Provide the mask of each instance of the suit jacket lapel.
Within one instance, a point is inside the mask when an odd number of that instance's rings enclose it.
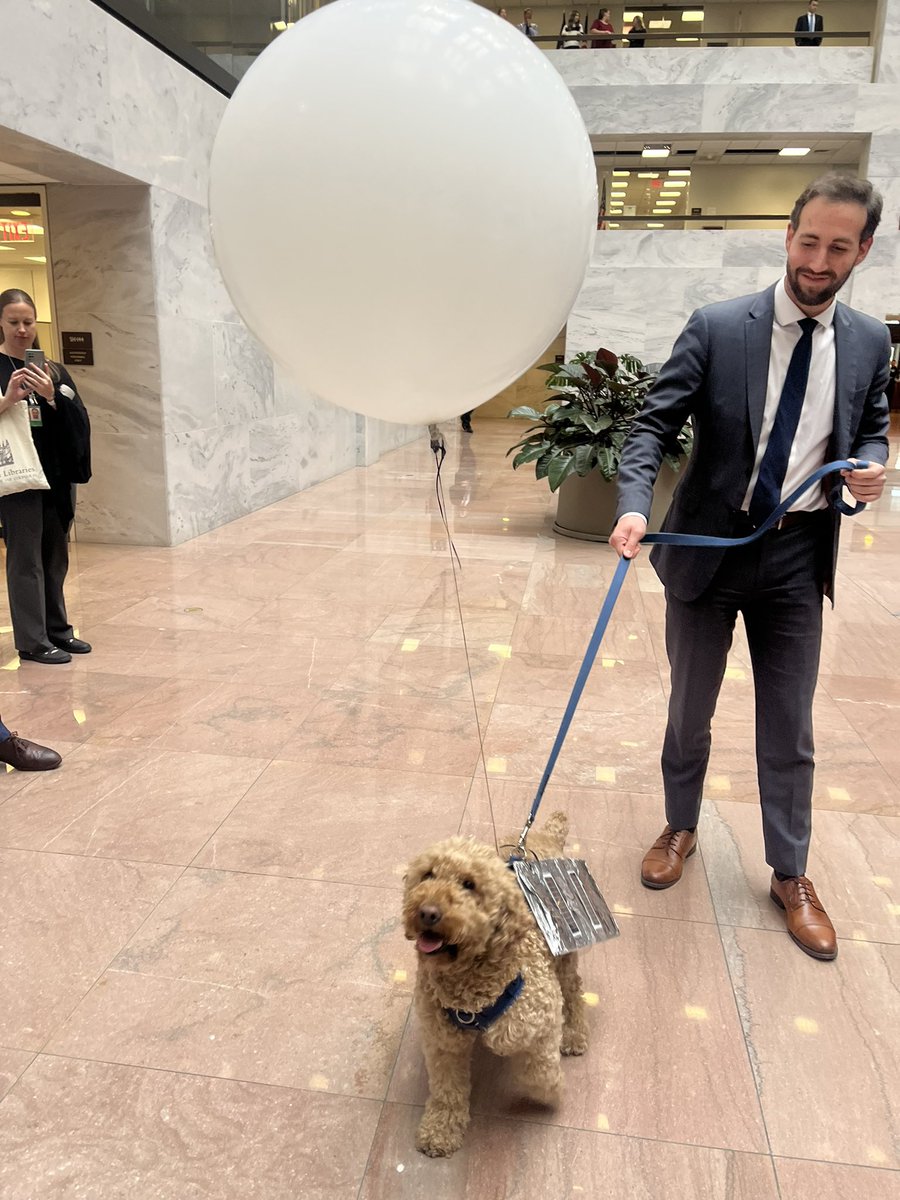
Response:
[[[836,381],[833,432],[833,446],[837,456],[842,457],[848,453],[850,448],[850,418],[858,368],[858,359],[856,342],[853,336],[852,322],[844,305],[839,302],[836,309],[834,323],[836,370]]]
[[[774,285],[760,295],[754,302],[745,325],[746,381],[749,424],[754,452],[759,442],[766,401],[772,326],[774,315]]]

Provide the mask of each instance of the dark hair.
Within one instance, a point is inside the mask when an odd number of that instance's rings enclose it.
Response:
[[[13,288],[0,293],[0,318],[7,305],[23,303],[31,307],[37,318],[37,311],[35,303],[31,296],[21,289]],[[47,371],[57,383],[59,378],[59,372],[57,366],[47,357]],[[36,333],[33,343],[34,347],[40,349],[39,339]]]
[[[816,198],[821,198],[831,203],[856,203],[866,209],[866,221],[860,237],[861,243],[872,237],[881,220],[883,204],[882,198],[869,181],[852,176],[837,174],[828,174],[812,182],[796,200],[790,218],[790,225],[795,231],[798,227],[801,213],[806,204]]]

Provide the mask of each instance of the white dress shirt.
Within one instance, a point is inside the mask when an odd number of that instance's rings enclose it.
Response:
[[[834,327],[836,300],[814,318],[819,323],[812,336],[812,352],[808,379],[800,419],[793,441],[781,495],[783,500],[811,474],[825,463],[828,444],[833,430],[836,383],[836,365]],[[798,322],[807,315],[788,297],[783,278],[776,286],[765,409],[753,471],[742,507],[747,511],[774,423],[780,397],[793,351],[802,336]],[[827,503],[821,485],[809,491],[794,504],[792,511],[811,511],[825,507]]]

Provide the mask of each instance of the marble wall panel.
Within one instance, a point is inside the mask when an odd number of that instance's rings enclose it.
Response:
[[[161,436],[162,408],[160,401],[159,345],[156,322],[152,317],[134,316],[122,311],[98,312],[80,312],[74,309],[65,311],[64,328],[91,331],[93,339],[94,367],[68,367],[83,400],[89,408],[93,433]]]
[[[609,85],[586,87],[573,87],[572,92],[589,133],[603,135],[635,133],[649,138],[684,132],[692,132],[700,128],[704,91],[700,86],[661,84],[648,89]]]
[[[198,77],[122,24],[114,20],[107,28],[108,61],[107,86],[114,99],[111,130],[114,160],[118,169],[202,206],[207,205],[209,150],[228,100]]]
[[[300,490],[301,458],[307,466],[317,458],[318,446],[305,446],[302,455],[298,451],[303,444],[304,424],[300,416],[283,416],[254,421],[248,425],[249,467],[249,488],[254,509],[265,507]]]
[[[658,87],[665,84],[806,84],[867,82],[871,79],[874,50],[870,47],[824,47],[814,55],[795,47],[747,47],[728,48],[645,48],[640,54],[579,54],[551,51],[548,56],[570,88],[612,85],[617,86]]]
[[[664,237],[655,236],[652,230],[623,229],[617,230],[598,231],[594,244],[590,270],[598,268],[605,270],[615,267],[631,268],[635,266],[683,266],[687,248],[690,253],[692,265],[696,267],[717,267],[722,265],[724,244],[717,231],[666,230]]]
[[[867,172],[868,178],[897,178],[900,174],[900,120],[898,125],[893,132],[881,133],[873,135],[869,150]],[[900,86],[894,90],[900,101]]]
[[[49,185],[47,189],[47,202],[56,303],[60,316],[67,311],[122,311],[134,315],[154,316],[156,309],[153,263],[154,254],[148,191],[143,187]]]
[[[710,133],[762,133],[777,132],[832,134],[853,131],[859,89],[853,85],[830,84],[808,85],[713,85],[703,88],[702,110],[697,128]]]
[[[29,4],[4,6],[2,59],[12,69],[0,70],[0,109],[3,124],[40,141],[50,143],[95,162],[112,165],[115,159],[112,132],[112,115],[107,86],[108,73],[107,32],[111,19],[94,5],[83,2],[61,4],[56,0],[30,0]]]
[[[249,432],[247,426],[231,426],[226,428],[203,429],[166,434],[164,440],[165,460],[169,478],[168,495],[169,533],[171,544],[177,544],[224,524],[252,510],[249,504],[251,493],[249,451]]]
[[[93,476],[91,482],[77,489],[77,535],[80,541],[144,545],[169,545],[169,525],[164,484],[165,466],[162,441],[158,435],[134,433],[120,434],[95,431],[92,435],[92,458]]]
[[[723,244],[723,265],[727,270],[753,268],[771,273],[774,278],[783,271],[785,259],[785,235],[783,230],[729,230]]]
[[[216,424],[226,426],[273,417],[275,413],[274,390],[274,368],[271,360],[256,340],[243,325],[216,323],[213,328],[215,404],[218,416]]]
[[[898,115],[895,109],[898,93],[897,83],[881,82],[859,88],[854,120],[854,129],[860,132],[884,134],[896,133],[898,128]]]
[[[159,314],[213,321],[238,322],[239,318],[227,293],[215,260],[210,233],[208,211],[202,206],[158,187],[150,190],[150,216],[154,250],[156,310]]]
[[[159,341],[162,406],[165,431],[175,433],[214,426],[217,419],[215,399],[215,376],[212,322],[183,317],[159,316],[157,322]]]

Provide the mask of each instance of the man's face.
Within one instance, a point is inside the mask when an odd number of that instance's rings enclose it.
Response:
[[[818,0],[809,0],[808,9],[811,13],[816,13],[818,8]]]
[[[796,231],[789,224],[786,236],[787,262],[787,280],[792,297],[800,307],[820,310],[826,307],[847,280],[855,266],[865,258],[872,244],[872,238],[860,241],[866,221],[866,210],[862,205],[852,202],[833,202],[817,196],[803,207]]]
[[[532,21],[532,10],[526,9],[524,12],[524,22],[529,25]]]

